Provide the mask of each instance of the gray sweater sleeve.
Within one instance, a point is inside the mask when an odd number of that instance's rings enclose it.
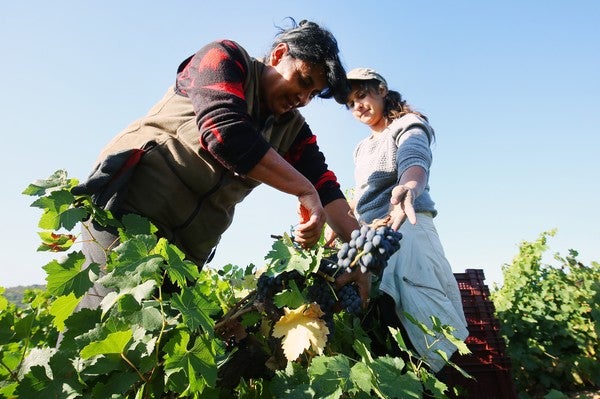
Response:
[[[406,170],[413,166],[420,166],[426,171],[427,181],[425,190],[415,201],[414,206],[416,212],[431,212],[433,216],[437,215],[435,204],[429,193],[429,174],[432,161],[432,153],[430,145],[433,135],[433,131],[429,125],[420,121],[415,115],[410,115],[399,119],[417,119],[412,123],[406,123],[401,127],[394,131],[394,139],[397,146],[396,158],[397,174],[398,181]]]
[[[397,147],[396,161],[397,165],[398,180],[409,167],[416,166],[421,166],[429,175],[429,171],[432,161],[432,155],[429,143],[429,137],[425,130],[418,125],[412,125],[409,129],[399,132],[395,139]]]

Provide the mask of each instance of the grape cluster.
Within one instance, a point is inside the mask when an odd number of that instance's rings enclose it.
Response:
[[[312,279],[312,283],[307,288],[307,299],[311,302],[317,303],[324,314],[322,317],[328,328],[331,335],[334,330],[334,323],[333,318],[334,310],[337,300],[333,290],[331,286],[327,280],[318,274]]]
[[[337,294],[341,304],[344,310],[349,313],[355,315],[359,315],[361,311],[362,300],[359,295],[358,288],[355,284],[346,284],[340,288]]]
[[[307,278],[296,271],[285,272],[274,276],[263,274],[257,280],[256,299],[262,302],[269,301],[279,292],[289,285],[289,280],[295,280],[299,288],[306,288],[307,299],[319,305],[324,314],[323,318],[332,332],[333,330],[333,314],[341,308],[350,314],[359,315],[362,303],[356,283],[348,283],[335,291],[332,283],[342,274],[351,272],[357,265],[363,273],[369,271],[380,275],[387,264],[388,259],[400,248],[401,233],[394,230],[387,226],[375,227],[364,225],[360,228],[352,232],[350,242],[342,244],[336,255],[321,260],[318,272]]]
[[[387,264],[387,260],[400,248],[401,233],[386,225],[378,227],[372,227],[368,225],[363,225],[360,229],[354,230],[351,234],[351,241],[342,244],[337,254],[338,262],[338,266],[345,269],[350,269],[354,266],[359,265],[363,273],[369,271],[374,273],[380,275]]]
[[[263,302],[266,300],[271,300],[275,294],[282,291],[289,283],[290,279],[299,282],[302,278],[301,274],[298,271],[294,270],[293,271],[285,272],[279,274],[275,276],[270,276],[265,273],[261,274],[257,282],[256,295],[256,300]]]

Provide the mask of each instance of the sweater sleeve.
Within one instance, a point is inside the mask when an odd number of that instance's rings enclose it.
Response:
[[[425,130],[417,125],[413,125],[406,130],[400,135],[396,137],[397,150],[396,155],[396,160],[398,175],[398,179],[409,168],[413,166],[421,166],[428,175],[432,160],[432,153],[429,144],[429,138]]]
[[[176,90],[178,94],[188,97],[191,101],[195,112],[201,146],[226,167],[240,174],[245,174],[255,166],[270,148],[269,144],[253,126],[249,113],[244,92],[244,82],[249,71],[243,52],[236,43],[226,40],[210,43],[182,63],[178,70],[176,81]]]
[[[315,187],[320,197],[323,207],[335,199],[344,198],[344,195],[342,191],[335,175],[328,167],[325,161],[325,156],[320,150],[317,143],[317,139],[305,122],[289,150],[284,154],[284,158],[309,180]]]

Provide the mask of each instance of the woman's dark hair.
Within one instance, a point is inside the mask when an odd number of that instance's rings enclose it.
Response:
[[[339,57],[339,52],[337,41],[331,32],[323,28],[316,23],[304,20],[297,23],[293,18],[289,17],[291,21],[292,27],[287,29],[278,27],[279,31],[272,46],[271,50],[281,43],[287,44],[289,49],[289,55],[300,60],[314,64],[323,66],[326,74],[327,86],[318,96],[322,98],[329,98],[334,97],[337,102],[344,105],[349,91],[349,86],[346,76],[346,72]]]

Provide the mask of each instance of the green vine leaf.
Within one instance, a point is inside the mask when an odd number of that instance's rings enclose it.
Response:
[[[283,291],[275,295],[273,301],[276,306],[280,308],[286,307],[294,309],[297,308],[306,303],[306,299],[302,293],[299,289],[294,280],[290,281],[290,285],[289,289]]]
[[[394,358],[387,356],[375,358],[370,367],[376,377],[375,385],[384,398],[413,399],[419,399],[422,397],[423,389],[421,382],[417,375],[411,371],[403,372],[404,366],[404,362],[399,358]]]
[[[316,261],[308,252],[297,248],[289,236],[284,233],[282,237],[274,242],[270,251],[265,257],[268,264],[268,268],[266,272],[270,275],[278,274],[289,271],[296,270],[302,274],[304,274],[315,267]]]
[[[74,201],[74,196],[67,190],[52,191],[48,196],[40,198],[32,203],[31,206],[40,208],[44,211],[40,219],[38,226],[43,229],[48,230],[58,230],[64,228],[70,231],[75,227],[75,225],[86,217],[87,213],[83,208],[71,208]]]
[[[350,379],[356,388],[357,389],[368,394],[372,393],[373,388],[372,377],[372,373],[369,367],[365,363],[361,362],[356,362],[350,370]]]
[[[165,261],[159,256],[155,255],[153,256],[139,258],[132,261],[127,261],[124,259],[119,263],[113,264],[113,270],[109,273],[99,278],[97,282],[107,287],[123,289],[131,288],[143,283],[151,280],[155,282],[160,280],[160,271]]]
[[[336,399],[341,397],[343,392],[347,391],[351,374],[351,369],[349,363],[348,358],[342,355],[334,356],[318,356],[313,359],[309,368],[309,374],[311,381],[311,385],[317,397],[321,398]]]
[[[288,362],[285,370],[278,370],[271,382],[270,389],[275,398],[304,399],[311,399],[315,397],[315,393],[310,384],[310,381],[307,369],[298,363],[294,362]]]
[[[181,288],[187,286],[187,281],[196,281],[200,276],[197,266],[192,262],[184,260],[185,256],[183,252],[173,245],[168,243],[168,241],[164,239],[159,239],[154,251],[165,259],[167,264],[165,268],[170,281],[174,283]]]
[[[218,305],[204,298],[200,292],[194,287],[188,287],[183,289],[180,294],[175,294],[171,300],[171,306],[181,312],[183,320],[188,328],[192,331],[197,331],[200,327],[206,332],[213,334],[213,328],[215,323],[211,316],[219,312],[220,308]]]
[[[111,291],[103,298],[100,304],[102,311],[102,316],[103,318],[115,304],[123,298],[128,297],[133,297],[138,304],[141,304],[142,300],[151,296],[156,286],[156,282],[153,280],[149,280],[135,287],[125,288],[119,291]]]
[[[97,275],[100,267],[96,264],[92,264],[86,269],[81,269],[85,261],[85,257],[82,252],[78,251],[67,254],[66,258],[61,261],[53,260],[43,267],[47,274],[46,280],[47,282],[47,289],[50,294],[57,296],[67,295],[72,292],[77,297],[82,297],[93,284],[89,274]]]
[[[120,354],[124,352],[126,346],[133,336],[133,332],[131,329],[109,333],[105,339],[96,342],[92,342],[83,348],[80,354],[83,359],[88,359],[94,356],[109,354]]]
[[[22,193],[23,194],[33,196],[43,196],[57,190],[69,190],[79,183],[77,179],[69,179],[66,170],[56,170],[48,179],[42,180],[37,180],[29,185]]]
[[[4,297],[5,288],[0,286],[0,312],[1,312],[7,309],[9,303],[5,296]]]
[[[83,385],[77,379],[77,374],[72,363],[67,356],[59,351],[52,355],[46,368],[42,365],[38,365],[32,366],[24,376],[16,390],[17,397],[21,398],[34,399],[61,398],[76,398],[82,396]]]
[[[63,331],[65,326],[65,320],[72,314],[76,307],[79,303],[83,297],[78,297],[72,292],[67,295],[61,296],[57,298],[52,304],[49,309],[50,315],[54,316],[53,323],[58,331]]]
[[[175,336],[165,345],[165,361],[164,365],[166,377],[166,383],[173,386],[174,390],[181,393],[200,394],[206,386],[215,387],[217,376],[217,369],[215,359],[217,352],[210,338],[206,336],[197,336],[193,346],[188,349],[188,346],[191,340],[190,334],[184,330],[179,330]]]

